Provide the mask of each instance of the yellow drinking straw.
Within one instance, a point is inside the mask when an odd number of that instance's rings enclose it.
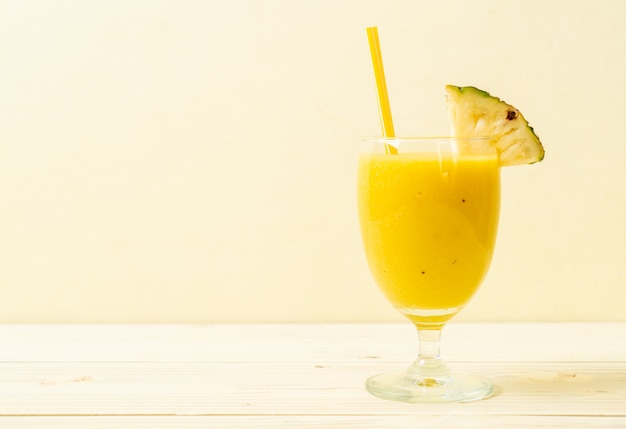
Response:
[[[382,131],[384,137],[395,137],[395,134],[392,119],[387,90],[379,41],[377,27],[368,27],[367,33],[376,83]],[[385,146],[387,153],[393,154],[397,153],[397,149],[387,144]]]

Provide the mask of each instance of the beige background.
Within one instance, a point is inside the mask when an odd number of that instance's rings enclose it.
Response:
[[[501,231],[492,271],[479,293],[458,318],[465,321],[626,320],[626,206],[624,161],[626,157],[626,2],[615,0],[454,1],[242,0],[223,1],[179,0],[0,0],[0,322],[401,321],[371,281],[359,243],[354,192],[355,156],[359,136],[380,133],[365,27],[378,25],[397,134],[440,134],[448,132],[443,92],[444,84],[476,85],[504,98],[522,110],[544,142],[548,156],[540,165],[504,169]]]

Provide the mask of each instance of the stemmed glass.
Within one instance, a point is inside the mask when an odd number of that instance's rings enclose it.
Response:
[[[381,290],[394,307],[417,327],[419,342],[419,356],[405,371],[372,376],[366,382],[367,391],[381,398],[407,402],[465,402],[485,398],[493,393],[493,385],[489,380],[478,375],[453,374],[440,356],[440,336],[443,325],[465,306],[481,283],[489,268],[495,245],[500,205],[500,173],[497,153],[489,138],[426,137],[422,138],[382,138],[365,140],[360,149],[358,169],[358,207],[363,243],[370,271]]]

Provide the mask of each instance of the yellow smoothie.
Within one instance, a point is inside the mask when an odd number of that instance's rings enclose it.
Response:
[[[359,159],[358,172],[358,206],[362,236],[368,264],[379,287],[395,307],[408,318],[419,325],[442,325],[461,309],[476,291],[488,270],[494,250],[499,215],[500,193],[500,179],[497,155],[475,154],[459,155],[449,151],[445,153],[402,153],[394,154],[374,153],[362,154]]]

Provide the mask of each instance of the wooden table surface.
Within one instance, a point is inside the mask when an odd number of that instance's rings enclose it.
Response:
[[[381,400],[368,394],[363,380],[374,373],[406,367],[416,356],[416,333],[408,324],[88,325],[0,325],[0,429],[25,428],[236,428],[579,428],[626,428],[626,324],[614,323],[590,324],[482,324],[452,323],[444,329],[442,353],[454,370],[479,373],[492,378],[498,389],[490,399],[464,404],[407,404]]]

